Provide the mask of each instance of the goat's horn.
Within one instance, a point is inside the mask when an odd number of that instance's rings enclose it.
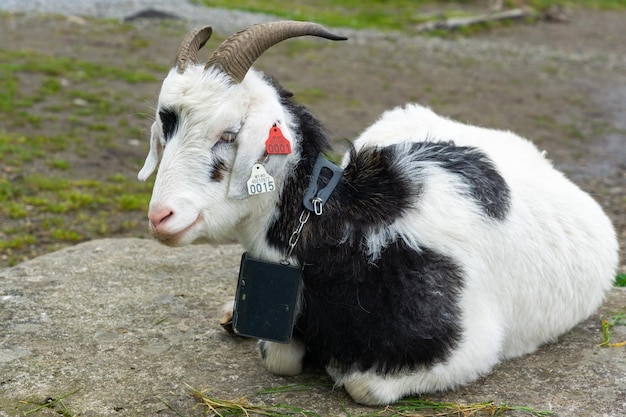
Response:
[[[188,64],[188,63],[197,64],[197,53],[206,43],[211,36],[212,32],[212,26],[206,26],[194,29],[186,35],[186,36],[179,47],[176,58],[176,64],[178,73],[182,74],[185,70]]]
[[[260,24],[255,25],[236,33],[224,41],[213,53],[205,66],[205,70],[215,66],[229,75],[234,82],[240,83],[256,59],[272,46],[288,38],[311,35],[333,40],[347,40],[346,37],[335,35],[319,24],[309,22],[287,21],[279,21]]]

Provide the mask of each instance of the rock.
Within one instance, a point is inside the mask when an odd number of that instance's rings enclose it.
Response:
[[[140,19],[176,19],[180,20],[181,17],[173,13],[152,8],[147,8],[136,12],[124,17],[123,21],[127,22],[131,22]]]
[[[63,408],[53,401],[67,394],[62,403],[72,414],[84,416],[178,415],[197,416],[204,411],[190,395],[191,388],[211,390],[211,396],[226,399],[248,397],[253,402],[284,403],[315,411],[321,415],[363,414],[374,410],[353,403],[341,389],[332,389],[332,381],[319,369],[309,366],[301,376],[287,378],[274,376],[265,371],[258,357],[255,341],[227,334],[220,326],[221,306],[232,298],[241,251],[237,245],[168,248],[146,239],[104,239],[85,243],[37,258],[12,268],[0,270],[0,416],[20,416],[48,401],[55,410],[45,409],[34,415],[57,415]],[[598,347],[602,340],[600,315],[626,311],[626,289],[615,288],[599,312],[554,343],[543,347],[534,354],[505,362],[481,380],[455,391],[425,396],[429,400],[469,403],[490,401],[554,411],[556,416],[626,416],[626,348]],[[290,384],[312,384],[312,388],[299,392],[253,396],[256,391]],[[612,328],[612,341],[626,340],[626,325]],[[505,415],[528,415],[517,410]]]

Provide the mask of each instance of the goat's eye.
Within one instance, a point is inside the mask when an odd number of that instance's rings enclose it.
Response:
[[[229,131],[225,131],[221,133],[220,139],[221,141],[229,143],[234,142],[237,136],[237,134],[238,132]]]

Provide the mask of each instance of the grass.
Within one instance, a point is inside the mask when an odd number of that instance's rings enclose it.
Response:
[[[419,6],[427,5],[434,3],[421,0],[402,0],[391,2],[387,1],[373,0],[362,1],[358,0],[344,0],[340,1],[324,0],[316,1],[296,0],[289,3],[279,0],[246,0],[236,3],[236,7],[233,7],[233,3],[226,0],[197,0],[197,2],[211,7],[234,8],[248,11],[266,13],[287,19],[315,21],[331,27],[348,27],[358,29],[374,28],[382,30],[401,30],[423,22],[427,19],[419,12]],[[459,3],[468,3],[468,1],[462,1]]]
[[[386,0],[320,0],[315,2],[308,0],[297,0],[287,3],[282,0],[244,0],[234,3],[228,0],[196,0],[197,3],[212,7],[220,7],[230,9],[237,9],[270,14],[286,19],[315,21],[331,27],[348,27],[358,29],[399,30],[412,30],[414,26],[435,17],[439,18],[442,14],[446,17],[461,16],[469,14],[462,8],[469,5],[485,7],[486,2],[480,2],[473,0],[442,1],[424,0],[398,0],[393,2]],[[528,0],[524,2],[527,6],[540,10],[556,5],[589,7],[607,9],[621,9],[626,8],[626,1],[622,0]],[[513,7],[519,7],[519,1],[505,1],[505,5]],[[422,10],[439,10],[436,14]]]
[[[157,94],[160,81],[169,68],[150,58],[136,58],[137,52],[151,45],[152,39],[137,35],[131,25],[99,21],[93,28],[65,27],[59,33],[63,39],[81,39],[102,42],[97,32],[124,33],[125,42],[115,46],[117,55],[129,59],[117,62],[98,62],[97,54],[87,58],[64,56],[46,50],[10,49],[10,42],[0,46],[0,183],[0,267],[10,266],[29,258],[73,243],[114,234],[119,235],[147,236],[144,219],[152,183],[137,183],[131,168],[99,178],[97,168],[91,169],[86,165],[114,159],[118,165],[139,168],[143,157],[128,155],[126,138],[142,138],[141,128],[148,126],[145,115],[139,113],[149,108],[149,100],[131,96],[142,89]],[[396,29],[408,28],[421,21],[420,6],[440,7],[441,2],[435,3],[419,0],[383,1],[379,0],[309,1],[298,0],[288,4],[281,0],[245,0],[237,3],[237,8],[275,13],[287,18],[307,18],[331,25]],[[342,99],[316,88],[299,91],[299,101],[309,104]],[[604,0],[571,2],[598,7],[626,7],[626,1]],[[316,48],[307,43],[287,43],[287,53],[302,54],[304,48]],[[462,0],[457,3],[445,2],[443,8],[481,4],[474,0]],[[232,7],[231,3],[221,0],[201,0],[211,6]],[[534,0],[528,4],[544,7],[555,2]],[[348,107],[362,104],[345,102]]]
[[[145,116],[137,113],[146,109],[131,92],[138,90],[140,84],[148,84],[155,93],[166,67],[152,63],[148,66],[136,59],[122,65],[110,65],[30,50],[11,50],[0,48],[0,119],[0,219],[0,267],[13,265],[25,259],[75,243],[112,234],[141,236],[145,228],[144,219],[153,183],[140,183],[134,177],[134,169],[139,169],[143,156],[128,156],[126,138],[141,138],[141,128],[147,125]],[[98,160],[113,161],[112,165],[121,169],[126,165],[134,166],[133,170],[112,171],[101,179],[98,168],[92,168]],[[127,30],[124,25],[115,25],[120,30]]]
[[[626,325],[626,313],[622,313],[624,312],[614,314],[601,318],[601,326],[602,330],[603,342],[598,345],[598,347],[622,347],[626,346],[626,340],[618,342],[613,341],[611,337],[612,330],[615,326],[622,325]]]
[[[0,156],[0,254],[7,257],[0,259],[0,267],[14,264],[31,255],[30,248],[36,246],[46,251],[92,238],[136,232],[145,215],[152,183],[139,183],[128,173],[117,172],[100,178],[80,175],[79,167],[85,157],[94,153],[103,157],[118,150],[118,137],[138,137],[137,125],[141,118],[135,113],[149,107],[143,103],[122,101],[127,92],[136,90],[139,84],[151,84],[155,93],[158,89],[158,81],[168,69],[153,63],[133,62],[120,67],[73,59],[27,50],[15,51],[0,48]],[[499,405],[489,402],[473,404],[440,403],[417,399],[408,399],[361,416],[452,415],[500,415],[512,410],[539,416],[551,414],[526,407]],[[254,410],[277,416],[302,415],[317,415],[312,411],[304,408],[281,404],[267,405],[252,403],[244,398],[227,401],[210,397],[206,391],[193,390],[208,412],[209,404],[222,415],[246,415]],[[66,399],[76,391],[38,405],[24,414],[29,416],[47,408],[65,416],[73,416]],[[614,346],[610,331],[625,322],[623,314],[607,317],[603,323],[604,346]],[[311,388],[306,386],[288,386],[253,393],[258,397],[284,392],[305,391]],[[355,17],[353,24],[375,27],[385,20],[373,13],[369,21]],[[325,92],[310,88],[303,93],[305,102],[325,99]],[[400,1],[379,13],[400,14],[409,3]],[[318,8],[331,10],[344,3],[320,2]],[[616,285],[626,286],[626,275],[616,277]],[[146,39],[135,39],[134,45],[145,45]],[[415,22],[408,16],[405,25]],[[394,19],[390,19],[389,28],[394,28]],[[372,1],[358,2],[365,7]],[[338,19],[346,17],[338,12]]]
[[[550,416],[553,412],[536,410],[530,407],[520,406],[497,405],[491,401],[482,403],[460,404],[449,402],[438,402],[415,398],[406,398],[392,405],[373,410],[362,414],[351,414],[343,404],[343,398],[338,400],[346,415],[352,417],[403,417],[410,416],[414,417],[443,416],[500,416],[509,411],[517,411],[533,416]],[[231,400],[223,400],[209,395],[207,390],[199,390],[191,388],[191,395],[199,399],[202,405],[211,413],[218,416],[261,416],[276,417],[307,416],[316,417],[320,416],[318,412],[301,407],[280,403],[266,405],[262,400],[257,404],[248,400],[247,396]],[[304,384],[296,384],[259,391],[252,395],[256,397],[294,392],[301,392],[310,390],[313,386]],[[168,407],[181,416],[178,412],[168,405]]]
[[[62,395],[57,398],[47,398],[42,404],[38,404],[36,407],[29,410],[23,412],[23,416],[28,416],[32,414],[37,413],[44,409],[49,409],[54,410],[55,414],[57,414],[63,417],[73,417],[77,415],[70,410],[66,405],[63,400],[76,393],[79,390],[75,390]]]
[[[0,84],[4,86],[0,91],[0,121],[6,122],[10,126],[30,125],[34,121],[28,118],[30,108],[39,104],[44,104],[50,113],[65,110],[69,107],[77,107],[77,114],[83,116],[92,114],[100,115],[122,114],[129,109],[118,106],[119,99],[126,92],[107,88],[106,82],[114,81],[128,84],[130,89],[133,84],[144,83],[158,83],[159,75],[167,71],[166,67],[155,68],[154,63],[152,72],[146,72],[140,62],[129,68],[120,68],[63,56],[52,56],[29,50],[16,50],[0,49]],[[29,88],[25,88],[25,78],[29,79]],[[104,128],[100,125],[93,128],[97,130]]]
[[[13,72],[39,73],[49,77],[57,77],[61,76],[71,81],[82,81],[90,79],[113,79],[120,80],[130,83],[136,83],[156,80],[155,75],[138,69],[127,69],[61,56],[50,56],[28,50],[21,51],[1,50],[0,55],[0,61],[4,62],[3,69],[9,69]],[[46,78],[43,87],[45,93],[57,92],[61,91],[61,81],[54,79]]]
[[[0,196],[8,197],[0,199],[0,216],[13,220],[29,220],[15,224],[12,229],[2,226],[5,233],[12,237],[0,241],[0,250],[10,255],[20,249],[24,249],[33,244],[54,246],[59,243],[75,243],[95,237],[102,237],[111,232],[111,226],[116,224],[109,214],[136,211],[142,214],[146,213],[151,191],[151,183],[139,183],[134,179],[116,177],[113,181],[109,179],[97,180],[75,179],[59,177],[52,178],[36,174],[22,176],[17,182],[0,178]],[[78,215],[86,212],[103,214],[102,216],[92,215]],[[118,231],[125,228],[124,224],[117,224]],[[125,227],[135,227],[132,223]]]

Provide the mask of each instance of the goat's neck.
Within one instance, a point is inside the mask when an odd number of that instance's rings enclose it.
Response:
[[[303,106],[298,104],[292,100],[292,94],[285,90],[273,78],[266,76],[265,80],[278,91],[280,98],[280,103],[286,113],[290,115],[291,125],[296,142],[294,152],[298,160],[291,163],[287,169],[287,174],[279,181],[282,185],[270,207],[263,205],[265,211],[255,213],[245,221],[248,230],[246,240],[239,240],[253,255],[270,260],[280,260],[286,253],[289,240],[299,223],[300,215],[304,209],[302,201],[307,189],[315,161],[320,153],[328,152],[330,148],[327,134],[320,122]]]
[[[302,153],[302,157],[291,172],[291,175],[286,177],[275,208],[275,217],[270,219],[264,238],[264,242],[268,242],[270,247],[280,252],[284,255],[287,251],[290,239],[300,222],[302,213],[306,210],[303,205],[303,198],[307,191],[315,162],[320,153],[328,150],[324,143],[323,147],[317,144],[309,144],[309,146],[303,146]]]

